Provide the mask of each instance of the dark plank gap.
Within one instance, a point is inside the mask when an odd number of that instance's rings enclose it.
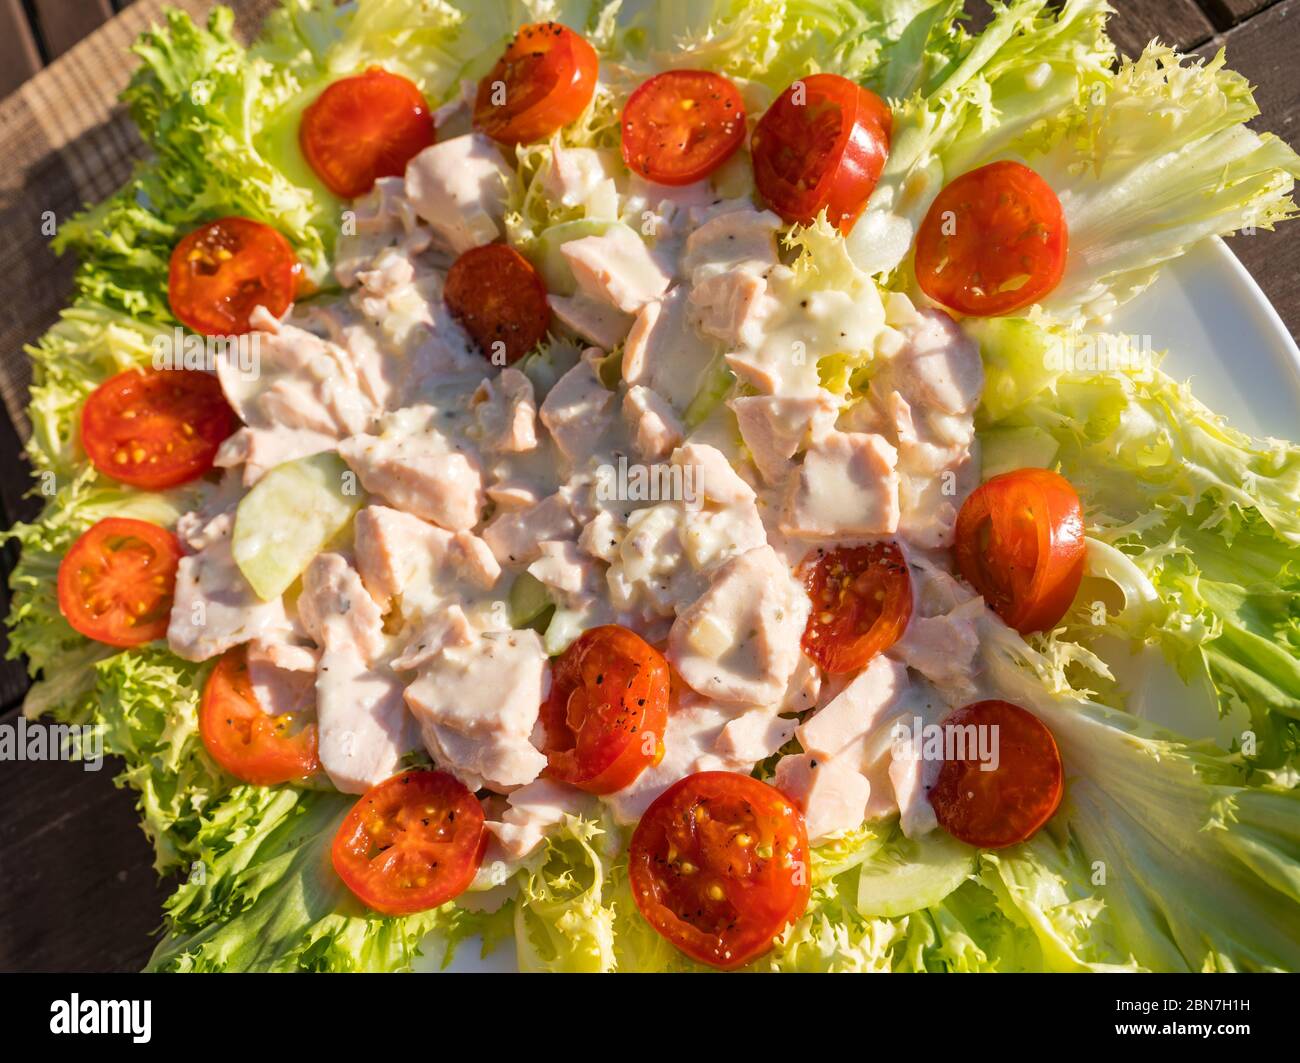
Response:
[[[41,55],[21,0],[0,0],[0,97],[8,95],[42,67]]]
[[[9,915],[0,921],[0,971],[139,971],[146,962],[161,921],[161,908],[170,884],[161,881],[151,867],[152,851],[137,823],[131,792],[114,787],[112,780],[123,764],[107,758],[97,773],[73,762],[0,761],[0,842],[4,871],[0,878],[0,911]],[[11,713],[0,723],[13,726],[16,717]]]
[[[1222,47],[1226,48],[1227,66],[1245,76],[1254,88],[1261,114],[1250,123],[1253,129],[1271,131],[1300,150],[1300,80],[1295,73],[1295,53],[1300,26],[1300,0],[1285,0],[1205,43],[1197,52],[1210,58]],[[1260,229],[1252,235],[1240,234],[1227,241],[1235,254],[1240,258],[1282,317],[1293,337],[1300,339],[1300,243],[1293,229],[1300,221],[1290,221],[1271,232]]]
[[[38,26],[50,58],[57,58],[112,17],[114,12],[109,0],[33,0]]]
[[[1257,14],[1263,10],[1279,2],[1279,0],[1200,0],[1200,5],[1206,12],[1217,29],[1225,30]]]

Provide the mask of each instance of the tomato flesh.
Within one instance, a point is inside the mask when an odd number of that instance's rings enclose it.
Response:
[[[182,238],[173,250],[169,270],[169,303],[176,318],[193,331],[207,335],[242,335],[250,330],[249,317],[259,304],[279,319],[295,298],[301,268],[287,239],[268,225],[243,217],[225,217],[201,226]]]
[[[168,627],[181,548],[172,532],[145,521],[113,517],[100,520],[78,538],[60,563],[57,581],[58,600],[61,613],[76,632],[97,641],[126,649],[164,637]]]
[[[662,759],[670,689],[670,669],[663,655],[626,627],[611,625],[590,629],[578,638],[553,664],[551,690],[540,714],[546,734],[547,775],[591,793],[608,794],[629,785],[646,768]]]
[[[897,543],[881,541],[866,545],[814,552],[803,564],[804,583],[813,604],[801,643],[807,656],[830,674],[844,674],[860,670],[875,656],[892,646],[902,635],[911,617],[912,593],[908,566]]]
[[[1068,480],[1048,469],[1028,468],[997,475],[971,493],[959,511],[955,531],[955,555],[960,575],[982,595],[988,605],[1010,626],[1023,634],[1051,629],[1062,619],[1076,596],[1084,572],[1086,549],[1081,500]]]
[[[918,284],[927,296],[951,309],[972,316],[996,316],[1019,310],[1038,302],[1058,285],[1065,269],[1069,235],[1060,202],[1051,187],[1029,167],[1014,161],[1001,161],[965,173],[948,184],[935,199],[919,229],[916,242],[915,269]]]
[[[116,375],[97,388],[87,399],[81,414],[81,440],[88,457],[99,472],[115,480],[149,490],[169,488],[193,480],[210,470],[221,442],[229,436],[235,425],[235,415],[224,398],[217,377],[201,371],[183,370],[130,369]]]
[[[223,655],[208,678],[201,698],[199,718],[200,736],[208,752],[225,771],[248,784],[267,786],[305,780],[319,769],[316,725],[292,710],[272,717],[260,706],[250,678],[246,646],[238,646]]]
[[[634,91],[624,109],[622,120],[622,157],[629,168],[648,180],[665,185],[684,185],[702,180],[728,160],[743,143],[746,131],[744,103],[738,89],[729,79],[712,72],[693,70],[673,70],[651,77]]]
[[[805,911],[810,894],[806,829],[800,811],[782,792],[752,777],[728,772],[701,772],[680,780],[653,802],[634,831],[629,854],[630,886],[639,911],[653,928],[686,955],[717,968],[732,969],[748,963],[770,949],[776,936]]]
[[[559,23],[549,22],[522,26],[490,72],[479,82],[473,114],[474,126],[501,144],[514,145],[543,139],[582,116],[594,94],[599,66],[598,55],[586,39]]]
[[[408,161],[435,141],[435,121],[419,88],[409,80],[374,66],[359,75],[342,79],[329,85],[304,112],[299,129],[300,148],[316,174],[335,195],[351,199],[367,193],[379,177],[404,175]]]
[[[546,336],[551,314],[544,283],[535,268],[513,248],[499,243],[477,247],[463,253],[449,269],[444,288],[444,298],[448,307],[487,359],[495,365],[512,364],[529,352]]]
[[[944,726],[964,728],[966,758],[945,760],[929,798],[939,823],[952,836],[968,844],[987,849],[999,849],[1022,842],[1037,832],[1059,808],[1063,789],[1063,771],[1059,752],[1050,730],[1033,714],[1012,703],[997,699],[978,702],[956,710],[945,719]],[[989,729],[983,740],[985,749],[997,748],[996,768],[987,771],[974,751],[980,741],[971,727]]]
[[[825,208],[829,223],[847,233],[865,206],[881,174],[890,149],[892,115],[887,104],[872,92],[837,74],[816,74],[794,82],[761,117],[750,141],[756,187],[768,205],[789,223],[809,224]]]
[[[487,839],[482,808],[472,793],[453,776],[439,771],[413,770],[391,777],[368,790],[346,815],[334,839],[331,852],[333,866],[345,885],[368,907],[385,915],[407,915],[438,907],[462,893],[471,884],[482,861]]]

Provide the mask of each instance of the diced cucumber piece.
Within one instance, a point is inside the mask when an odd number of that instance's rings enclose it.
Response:
[[[1055,459],[1059,448],[1055,439],[1047,432],[1034,426],[990,429],[979,434],[982,478],[987,480],[999,474],[1023,468],[1048,468]]]
[[[545,283],[549,293],[564,296],[572,296],[577,289],[577,284],[569,264],[559,250],[563,244],[586,237],[602,235],[621,223],[590,219],[580,219],[556,224],[544,230],[538,237],[529,257]]]
[[[232,542],[234,561],[260,598],[267,600],[280,596],[303,572],[315,556],[349,523],[363,501],[361,490],[347,464],[332,451],[294,460],[274,467],[260,479],[238,505]]]
[[[938,829],[916,840],[910,840],[900,836],[860,867],[857,909],[866,918],[899,916],[935,905],[960,886],[973,872],[978,851]]]
[[[727,364],[723,355],[718,354],[702,374],[700,387],[688,406],[683,416],[684,425],[689,432],[699,426],[718,406],[730,393],[736,381],[735,375]]]
[[[508,600],[509,613],[511,625],[516,629],[528,627],[554,605],[546,586],[526,571],[519,574],[512,585]]]

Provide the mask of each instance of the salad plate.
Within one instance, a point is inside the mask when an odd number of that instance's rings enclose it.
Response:
[[[1115,56],[1103,0],[1013,0],[968,30],[958,0],[705,2],[286,0],[247,47],[221,7],[204,27],[175,12],[137,43],[140,66],[123,97],[151,153],[125,189],[62,225],[55,248],[78,256],[74,302],[34,346],[30,451],[45,509],[20,527],[10,638],[37,678],[26,705],[121,757],[160,869],[177,876],[150,971],[1266,971],[1300,969],[1300,450],[1300,350],[1226,243],[1289,220],[1300,157],[1272,134],[1255,132],[1252,88],[1224,64],[1152,43],[1132,60]]]

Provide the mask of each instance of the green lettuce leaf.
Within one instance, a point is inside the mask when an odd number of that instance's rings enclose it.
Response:
[[[204,816],[194,843],[195,860],[187,880],[166,904],[168,934],[156,949],[147,969],[154,971],[409,971],[423,956],[449,963],[459,942],[478,936],[489,949],[501,940],[509,919],[510,906],[487,915],[449,905],[408,917],[385,917],[369,911],[352,896],[329,864],[329,849],[341,819],[355,801],[351,796],[285,787],[266,788],[239,786]]]
[[[991,618],[980,631],[986,678],[1001,695],[1033,710],[1052,729],[1066,770],[1067,792],[1052,829],[1068,833],[1074,845],[1048,864],[1040,838],[1006,852],[1012,857],[1029,856],[1041,869],[1024,871],[985,854],[984,859],[1002,884],[1003,911],[1017,910],[1029,921],[1047,956],[1059,966],[1130,963],[1156,971],[1243,970],[1295,970],[1300,963],[1300,790],[1274,785],[1247,785],[1248,769],[1240,755],[1225,753],[1209,742],[1191,742],[1144,721],[1074,694],[1049,692],[1040,677],[1049,665],[1011,629]],[[1058,913],[1044,922],[1045,906]]]

